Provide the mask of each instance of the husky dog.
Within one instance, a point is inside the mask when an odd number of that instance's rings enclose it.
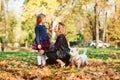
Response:
[[[72,57],[71,61],[73,66],[73,64],[76,65],[79,69],[80,66],[85,64],[88,65],[88,59],[86,55],[87,51],[87,49],[85,47],[84,50],[83,54],[80,54],[79,56],[79,50],[76,48],[72,48],[70,51],[70,53]]]

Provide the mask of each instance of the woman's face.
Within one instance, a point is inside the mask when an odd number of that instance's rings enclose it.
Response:
[[[54,32],[58,32],[58,25],[54,28]]]

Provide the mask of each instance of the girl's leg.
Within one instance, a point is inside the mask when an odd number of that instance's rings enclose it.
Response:
[[[44,55],[43,54],[41,58],[42,60],[42,64],[43,66],[46,65],[46,56]]]
[[[37,58],[38,66],[43,64],[41,62],[42,56],[43,55],[38,54]]]

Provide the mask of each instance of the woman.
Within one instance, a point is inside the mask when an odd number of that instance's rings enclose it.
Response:
[[[63,23],[59,22],[59,23],[55,28],[54,30],[57,36],[56,43],[55,41],[54,47],[51,48],[47,50],[43,50],[43,52],[40,52],[44,54],[45,53],[46,54],[48,58],[47,61],[49,64],[59,63],[61,66],[62,67],[67,66],[69,64],[70,54],[69,55],[70,50],[68,46],[68,45],[65,35],[65,27]]]

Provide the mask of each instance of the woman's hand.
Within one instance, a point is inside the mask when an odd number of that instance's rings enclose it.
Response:
[[[41,45],[39,43],[38,48],[39,49],[41,49]]]

